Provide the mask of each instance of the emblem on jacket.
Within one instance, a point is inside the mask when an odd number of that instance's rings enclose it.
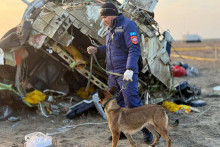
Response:
[[[115,33],[120,32],[118,33],[123,32],[124,32],[124,29],[120,26],[121,27],[116,27],[115,29]]]
[[[131,43],[132,42],[134,44],[138,44],[138,40],[137,33],[135,32],[130,32]]]

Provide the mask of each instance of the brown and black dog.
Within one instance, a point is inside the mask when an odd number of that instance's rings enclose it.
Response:
[[[121,131],[125,134],[129,141],[132,146],[135,147],[135,144],[130,135],[136,132],[141,130],[144,126],[145,127],[151,132],[154,134],[155,138],[154,142],[150,145],[154,146],[159,140],[160,136],[162,136],[166,141],[167,147],[171,147],[171,140],[168,134],[167,127],[168,129],[168,117],[165,110],[162,106],[153,104],[144,105],[139,107],[132,108],[128,108],[120,107],[117,103],[116,99],[113,96],[115,89],[116,88],[113,88],[109,91],[104,92],[106,91],[99,90],[98,93],[100,99],[100,103],[104,108],[107,118],[109,127],[112,133],[112,147],[116,147],[119,139],[120,133]],[[174,126],[177,126],[179,123],[177,119]]]

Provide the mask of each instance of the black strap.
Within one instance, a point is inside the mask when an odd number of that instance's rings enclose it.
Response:
[[[117,94],[116,94],[103,105],[103,109],[105,109],[106,105],[111,101],[116,98],[119,97],[119,96],[121,93],[123,89],[127,88],[128,85],[130,81],[129,81],[125,82],[125,83]]]

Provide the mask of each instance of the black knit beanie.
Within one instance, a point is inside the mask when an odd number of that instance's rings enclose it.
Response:
[[[100,15],[103,16],[119,16],[118,10],[116,6],[112,3],[105,3],[101,6]]]

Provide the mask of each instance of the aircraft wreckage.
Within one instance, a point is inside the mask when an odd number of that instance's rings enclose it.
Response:
[[[29,106],[40,105],[42,112],[45,111],[43,105],[45,101],[52,103],[59,102],[59,106],[64,105],[70,109],[75,107],[85,102],[90,103],[89,98],[94,98],[94,94],[97,98],[96,89],[107,89],[107,74],[99,66],[105,67],[105,57],[98,59],[98,63],[92,60],[90,55],[87,54],[86,48],[91,45],[98,45],[105,44],[105,36],[107,29],[102,20],[98,11],[101,6],[103,1],[83,0],[76,0],[72,1],[64,0],[50,0],[46,1],[42,0],[35,0],[30,3],[25,0],[21,0],[29,5],[24,13],[21,23],[7,32],[1,39],[0,43],[1,53],[4,57],[0,67],[7,72],[8,67],[14,67],[16,72],[12,74],[16,77],[8,82],[2,82],[6,77],[1,77],[0,89],[8,89],[20,96],[21,100]],[[124,15],[136,22],[139,28],[139,33],[141,41],[141,48],[143,63],[143,68],[139,75],[139,92],[141,97],[145,103],[159,103],[166,99],[170,98],[174,89],[173,86],[173,78],[170,65],[170,59],[166,50],[167,41],[172,40],[172,37],[168,31],[163,32],[163,36],[160,32],[158,23],[154,19],[154,8],[159,0],[125,0],[121,5],[118,1],[113,1]],[[98,110],[103,113],[99,105],[95,104]],[[43,114],[47,116],[48,112]],[[65,100],[66,104],[63,103]]]

